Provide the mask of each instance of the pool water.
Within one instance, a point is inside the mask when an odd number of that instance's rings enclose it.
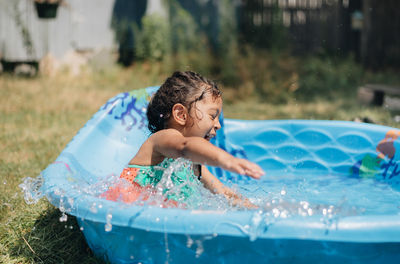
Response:
[[[306,175],[278,176],[274,176],[268,177],[268,174],[258,182],[251,184],[241,186],[237,185],[239,191],[250,198],[261,207],[267,202],[273,200],[282,200],[288,202],[309,204],[310,207],[318,207],[322,210],[331,206],[335,208],[337,213],[350,213],[366,215],[400,214],[400,192],[396,190],[390,185],[384,182],[377,181],[372,179],[360,179],[343,177],[342,175],[311,175],[307,177]]]
[[[327,231],[342,218],[352,216],[400,215],[400,192],[385,182],[370,179],[350,178],[339,175],[286,175],[263,176],[260,180],[248,180],[235,182],[229,181],[225,183],[238,193],[249,199],[259,209],[250,209],[238,206],[233,206],[224,196],[214,194],[200,185],[193,186],[201,195],[196,203],[187,204],[181,203],[177,208],[202,212],[209,210],[214,213],[232,211],[254,211],[252,223],[259,228],[260,224],[265,228],[281,220],[296,217],[315,219],[316,218],[325,225]],[[179,186],[172,186],[168,179],[174,170],[180,170],[180,166],[187,166],[188,161],[180,158],[164,171],[163,180],[153,189],[151,197],[144,201],[139,198],[136,202],[128,204],[118,200],[114,207],[126,208],[130,206],[161,207],[165,198],[161,191],[168,187],[179,193]],[[72,189],[76,192],[81,194],[100,198],[101,199],[91,204],[90,212],[96,214],[103,205],[101,196],[108,188],[120,183],[130,185],[116,175],[109,175],[95,183],[74,184]],[[37,202],[44,194],[40,191],[44,180],[40,176],[36,179],[26,178],[21,187],[24,191],[25,199],[27,203]],[[66,221],[65,204],[72,208],[75,200],[71,197],[67,199],[60,199],[59,207],[62,213],[59,221]],[[106,217],[105,231],[112,231],[112,211]],[[61,197],[66,193],[61,189],[57,189]],[[252,240],[258,238],[256,234],[250,234]],[[250,223],[247,229],[252,228]],[[244,231],[247,227],[242,227]]]

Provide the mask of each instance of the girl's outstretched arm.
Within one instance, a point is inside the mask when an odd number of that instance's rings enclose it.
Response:
[[[153,134],[149,139],[152,148],[156,155],[172,158],[177,158],[182,157],[190,160],[195,163],[197,163],[220,167],[226,170],[236,173],[249,176],[255,178],[260,178],[264,173],[262,169],[256,164],[247,160],[234,157],[225,151],[215,146],[203,138],[199,137],[185,137],[178,131],[174,129],[165,129]]]
[[[211,192],[219,194],[223,194],[233,205],[245,207],[250,209],[254,209],[258,208],[257,206],[252,203],[246,198],[235,192],[231,189],[227,187],[221,182],[208,170],[206,166],[202,165],[201,168],[201,181],[207,189],[209,189]]]

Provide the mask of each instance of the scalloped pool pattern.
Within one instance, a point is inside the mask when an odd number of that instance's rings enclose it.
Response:
[[[304,120],[258,121],[225,120],[225,130],[227,141],[243,147],[248,158],[257,162],[270,174],[295,173],[299,171],[310,173],[322,173],[351,175],[353,167],[368,154],[378,156],[377,145],[385,138],[385,134],[392,128],[344,121],[308,121]],[[380,168],[377,177],[383,173]],[[395,141],[393,147],[397,146],[399,142]]]

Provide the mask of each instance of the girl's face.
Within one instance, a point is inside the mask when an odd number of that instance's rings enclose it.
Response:
[[[187,124],[185,128],[185,136],[195,136],[205,138],[207,141],[216,136],[217,130],[221,128],[219,117],[222,111],[222,100],[221,96],[215,97],[208,94],[201,100],[196,102],[192,107],[189,114],[191,118]]]

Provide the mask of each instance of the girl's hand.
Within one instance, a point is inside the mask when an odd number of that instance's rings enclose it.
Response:
[[[240,194],[235,192],[231,189],[225,186],[222,187],[222,192],[226,198],[230,201],[232,205],[237,206],[244,208],[251,209],[258,209],[259,207],[251,202],[250,201],[248,198],[244,197]]]
[[[253,178],[258,179],[263,175],[265,174],[261,167],[256,164],[245,159],[243,159],[232,157],[231,159],[227,161],[227,165],[226,169],[231,171],[242,175],[246,175]]]
[[[260,208],[256,205],[252,203],[246,198],[244,199],[238,203],[239,205],[248,209],[256,209]]]

